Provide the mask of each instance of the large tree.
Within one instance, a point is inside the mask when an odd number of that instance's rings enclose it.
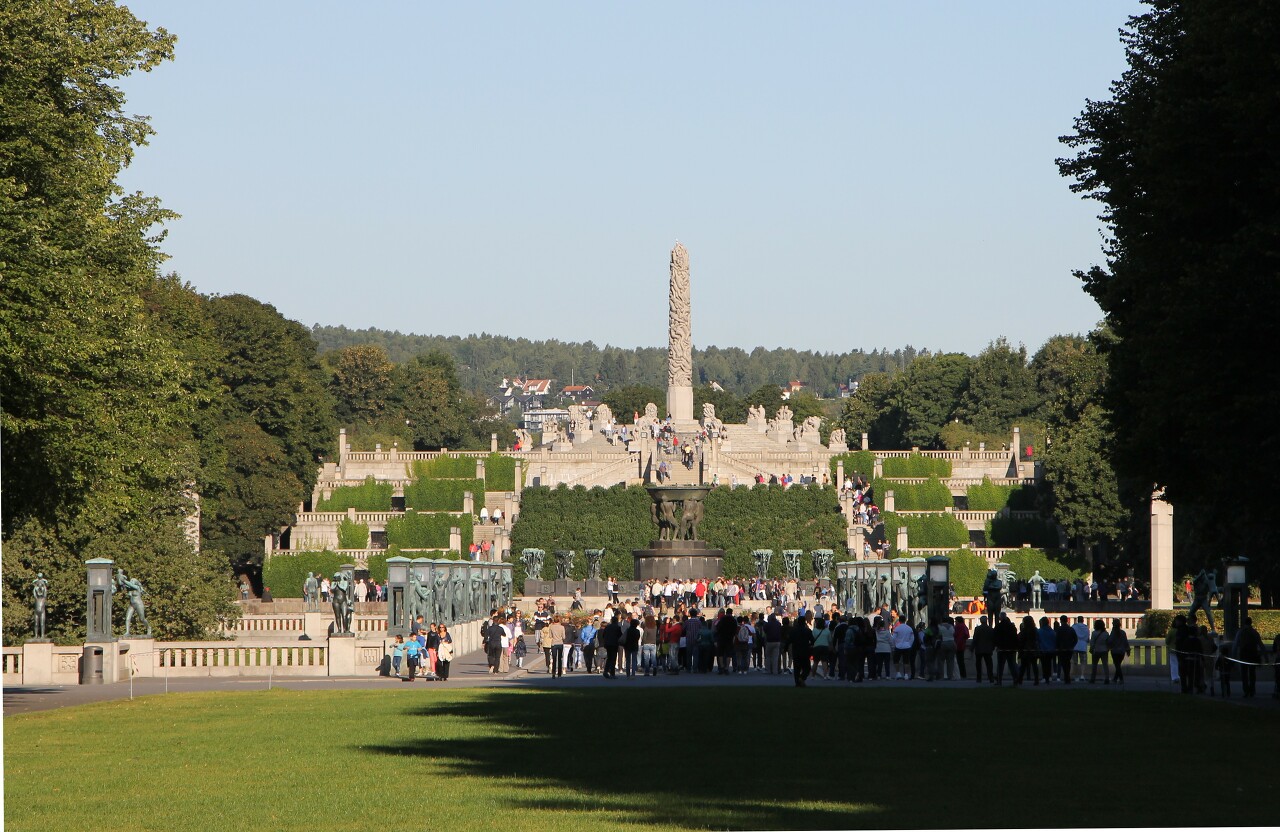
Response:
[[[953,416],[969,381],[972,359],[962,354],[940,354],[917,356],[903,373],[895,378],[890,399],[900,418],[900,437],[907,445],[928,448],[940,447],[940,430]]]
[[[1275,312],[1280,306],[1280,36],[1280,7],[1270,0],[1212,3],[1148,0],[1149,12],[1132,18],[1121,34],[1129,66],[1104,101],[1089,101],[1064,141],[1076,154],[1058,161],[1073,190],[1102,203],[1105,263],[1077,273],[1101,307],[1117,339],[1107,350],[1110,372],[1105,399],[1115,421],[1115,463],[1121,474],[1165,488],[1171,501],[1218,519],[1216,557],[1230,550],[1273,562],[1274,511],[1267,484],[1280,468],[1280,437],[1273,425],[1280,408],[1280,371],[1271,354]]]
[[[1025,347],[1012,348],[1004,337],[998,337],[971,362],[966,386],[955,411],[955,417],[984,433],[997,433],[1011,429],[1018,420],[1031,414],[1037,404],[1037,393],[1034,375],[1028,366]]]
[[[27,631],[31,577],[42,571],[50,581],[49,629],[58,639],[73,640],[83,633],[84,558],[107,555],[141,578],[155,598],[182,599],[177,608],[163,601],[151,608],[158,636],[202,636],[229,612],[230,581],[216,552],[198,558],[182,533],[182,518],[190,510],[189,487],[199,480],[200,454],[191,429],[200,405],[183,349],[157,321],[146,301],[162,256],[155,227],[172,216],[151,197],[122,193],[116,178],[151,132],[145,117],[127,114],[117,79],[135,70],[148,70],[172,56],[173,38],[161,29],[152,31],[125,8],[98,0],[11,0],[0,7],[0,351],[0,425],[3,429],[4,637],[9,643]]]

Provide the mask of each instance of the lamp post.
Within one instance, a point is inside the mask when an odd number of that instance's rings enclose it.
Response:
[[[87,618],[86,642],[114,642],[112,615],[112,602],[114,590],[112,583],[112,575],[113,561],[105,558],[96,558],[86,561],[88,587],[86,604]]]
[[[928,611],[930,620],[940,622],[949,616],[949,556],[934,556],[927,559]]]
[[[406,613],[406,601],[405,594],[407,590],[410,560],[402,556],[396,556],[386,559],[388,578],[388,626],[387,631],[389,636],[407,635],[409,628]]]
[[[1247,569],[1248,559],[1241,556],[1226,561],[1226,602],[1224,612],[1224,634],[1229,640],[1233,639],[1242,625],[1247,613],[1248,592]]]

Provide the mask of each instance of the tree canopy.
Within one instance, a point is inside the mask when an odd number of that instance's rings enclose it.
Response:
[[[1076,273],[1097,301],[1115,338],[1104,352],[1110,369],[1104,396],[1115,427],[1114,460],[1120,475],[1165,488],[1170,501],[1216,519],[1209,531],[1215,557],[1240,551],[1273,564],[1274,514],[1266,483],[1280,465],[1280,438],[1271,425],[1280,397],[1276,363],[1268,360],[1274,312],[1280,305],[1280,143],[1280,10],[1268,0],[1215,3],[1150,0],[1148,12],[1131,18],[1121,35],[1129,66],[1104,101],[1088,101],[1063,142],[1076,154],[1057,162],[1073,191],[1102,204],[1105,262]]]

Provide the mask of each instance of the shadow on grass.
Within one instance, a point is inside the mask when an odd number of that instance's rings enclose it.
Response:
[[[407,711],[404,724],[410,736],[401,742],[362,749],[368,753],[421,756],[463,775],[511,778],[509,806],[563,812],[603,812],[632,823],[720,829],[949,828],[1052,826],[1161,826],[1265,823],[1274,815],[1266,802],[1271,740],[1279,735],[1280,717],[1160,694],[1095,695],[1066,690],[1025,697],[1021,691],[792,689],[487,690]],[[1181,803],[1175,795],[1203,791],[1205,773],[1185,765],[1186,740],[1192,731],[1222,738],[1219,748],[1250,739],[1260,753],[1219,760],[1215,781],[1240,785],[1231,815],[1205,802]],[[1079,785],[1049,814],[1034,795],[1051,798],[1053,783]],[[454,739],[441,735],[441,725],[464,726]]]

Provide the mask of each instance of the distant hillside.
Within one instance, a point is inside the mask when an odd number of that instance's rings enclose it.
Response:
[[[375,329],[352,330],[345,326],[315,326],[311,331],[322,353],[358,344],[382,345],[393,362],[402,363],[427,350],[440,350],[455,358],[461,383],[470,390],[489,391],[504,377],[515,375],[555,379],[558,384],[587,383],[603,388],[625,384],[647,384],[666,388],[666,349],[649,347],[639,348],[600,347],[591,342],[538,341],[485,334],[462,337],[418,335]],[[815,393],[826,398],[836,396],[840,385],[869,372],[895,371],[910,363],[918,352],[909,346],[892,351],[878,350],[830,354],[779,348],[774,350],[707,347],[694,350],[695,384],[714,382],[741,396],[767,384],[781,385],[793,379],[806,382]]]

